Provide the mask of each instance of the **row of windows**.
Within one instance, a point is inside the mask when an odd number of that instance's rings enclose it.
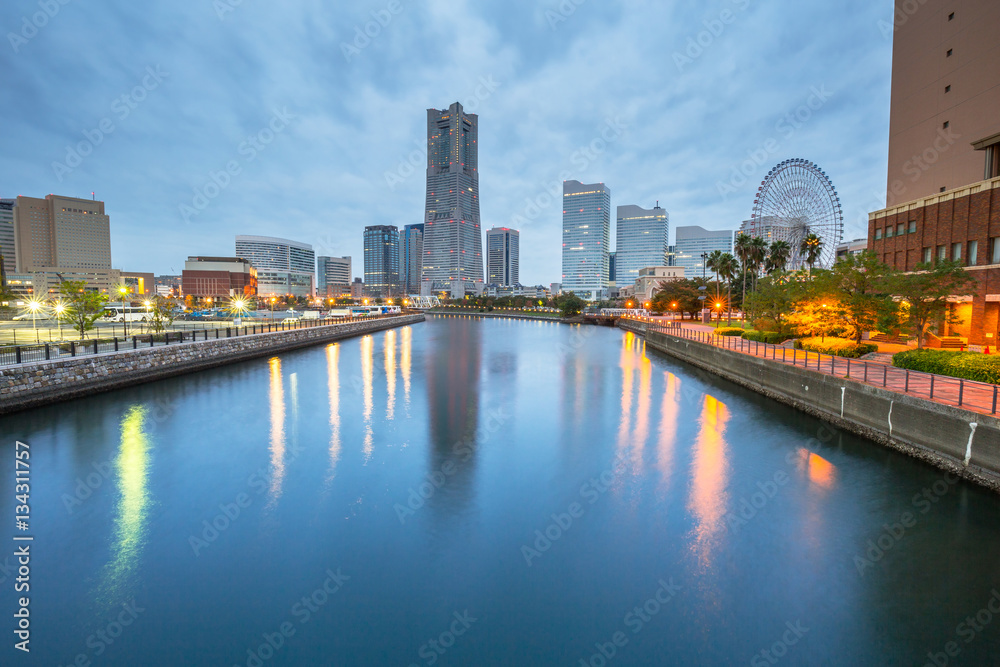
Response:
[[[964,265],[969,266],[974,266],[978,264],[978,241],[972,240],[966,243],[960,242],[923,247],[921,261],[926,263],[949,260],[957,262],[963,262],[963,248],[965,260]],[[989,241],[989,264],[1000,264],[1000,237],[991,237]],[[886,258],[892,255],[887,253]]]
[[[879,240],[883,238],[890,238],[894,236],[901,236],[907,233],[916,233],[916,221],[909,221],[909,223],[898,223],[894,228],[891,224],[883,228],[876,228],[875,233],[875,240]]]

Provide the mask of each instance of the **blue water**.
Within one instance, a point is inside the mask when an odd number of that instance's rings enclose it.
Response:
[[[183,665],[521,665],[936,664],[990,665],[1000,653],[1000,573],[997,496],[645,348],[640,338],[609,329],[534,322],[430,317],[426,323],[162,381],[1,418],[0,515],[9,517],[5,540],[14,535],[14,441],[31,446],[31,654],[14,650],[14,542],[0,553],[6,642],[2,664]]]

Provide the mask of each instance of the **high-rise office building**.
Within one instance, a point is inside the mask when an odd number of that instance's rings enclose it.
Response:
[[[43,199],[19,196],[13,208],[15,244],[15,262],[18,274],[32,274],[35,295],[45,299],[57,291],[61,281],[85,281],[90,289],[106,292],[113,291],[120,282],[120,272],[111,268],[110,217],[105,214],[105,202],[59,196],[50,194]]]
[[[519,231],[504,227],[496,227],[487,231],[487,283],[494,285],[510,286],[519,284]]]
[[[617,286],[632,285],[639,276],[639,271],[644,268],[658,266],[665,266],[669,239],[669,214],[657,205],[652,209],[644,209],[635,205],[617,206],[616,241],[616,268],[614,274],[614,279]]]
[[[616,287],[616,252],[612,250],[609,254],[609,284],[611,288]]]
[[[317,261],[317,293],[321,296],[330,296],[331,290],[341,294],[345,286],[349,291],[349,286],[352,280],[352,260],[350,256],[340,257],[318,256]]]
[[[249,260],[257,272],[257,294],[262,297],[279,296],[312,297],[315,291],[315,271],[316,267],[315,254],[311,245],[281,238],[260,236],[238,235],[236,239],[236,257]]]
[[[483,277],[482,234],[480,224],[478,157],[478,115],[465,113],[461,104],[456,102],[445,110],[427,109],[427,145],[426,199],[423,238],[423,259],[421,273],[421,295],[432,295],[447,291],[454,297],[482,291]]]
[[[709,273],[704,265],[704,255],[709,254],[716,250],[733,253],[733,232],[729,230],[707,230],[699,226],[682,226],[676,228],[674,266],[685,267],[685,276],[689,278],[702,277]]]
[[[610,208],[611,198],[610,189],[603,184],[583,184],[576,180],[563,181],[562,291],[574,293],[581,298],[592,301],[607,298],[609,285]]]
[[[4,273],[14,273],[16,269],[16,259],[14,225],[14,208],[17,200],[9,199],[0,199],[0,258],[2,258],[2,265],[0,265]]]
[[[421,272],[423,253],[423,224],[413,224],[404,226],[400,233],[399,253],[400,285],[404,294],[419,294],[421,286]]]
[[[887,190],[887,206],[894,206],[1000,176],[1000,43],[996,36],[1000,20],[1000,4],[994,0],[922,0],[915,4],[910,0],[895,0],[895,16],[906,17],[892,31],[893,44]]]
[[[393,225],[365,226],[364,233],[364,282],[366,295],[373,297],[390,297],[400,294],[399,273],[399,229]]]

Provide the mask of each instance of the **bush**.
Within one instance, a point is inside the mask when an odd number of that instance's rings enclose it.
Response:
[[[744,329],[736,327],[720,327],[715,330],[715,335],[720,336],[741,336],[744,331]]]
[[[741,337],[748,340],[753,341],[772,344],[780,344],[793,337],[793,336],[776,332],[762,331],[750,329],[752,330],[746,330],[741,333]]]
[[[795,348],[830,355],[849,358],[858,358],[864,355],[878,350],[878,345],[869,343],[857,344],[853,340],[833,337],[813,337],[796,340]]]
[[[988,355],[972,352],[963,352],[931,349],[901,351],[893,356],[893,365],[901,368],[996,384],[1000,383],[1000,356]]]

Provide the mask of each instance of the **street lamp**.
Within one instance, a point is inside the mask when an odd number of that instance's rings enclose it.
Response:
[[[122,308],[122,318],[124,334],[124,338],[128,336],[127,329],[127,315],[125,303],[125,299],[129,292],[129,289],[127,285],[121,285],[118,289],[121,296]]]
[[[32,315],[33,328],[36,338],[36,342],[38,342],[36,318],[37,313],[43,306],[42,302],[33,298],[27,302],[27,307]]]
[[[59,327],[59,335],[60,341],[62,338],[62,323],[61,318],[66,310],[66,306],[62,302],[57,302],[54,306],[53,310],[57,318],[58,323]]]
[[[151,322],[152,318],[151,316],[152,306],[152,302],[148,299],[144,301],[144,305],[146,312],[147,333],[151,332]]]

